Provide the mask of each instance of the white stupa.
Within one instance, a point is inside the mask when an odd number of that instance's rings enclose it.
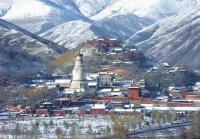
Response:
[[[85,83],[85,69],[83,63],[83,54],[82,54],[79,52],[76,56],[75,66],[74,67],[72,73],[73,79],[72,77],[71,87],[69,88],[76,89],[84,89]]]

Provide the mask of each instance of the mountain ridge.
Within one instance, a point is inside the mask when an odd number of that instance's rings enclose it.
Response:
[[[171,17],[168,18],[158,22],[136,33],[128,40],[126,41],[130,44],[134,44],[143,52],[148,56],[157,60],[167,62],[171,64],[176,65],[191,67],[193,69],[197,72],[200,72],[200,40],[200,9],[198,10],[192,11],[189,13],[187,13]]]
[[[62,52],[67,50],[62,46],[59,46],[59,45],[53,42],[43,38],[42,37],[32,33],[22,28],[21,28],[14,24],[6,21],[0,18],[0,25],[6,28],[11,29],[15,29],[17,31],[24,33],[24,34],[33,38],[41,42],[42,43],[46,44],[49,48],[53,49],[59,53],[64,53]]]
[[[25,73],[29,73],[43,71],[41,70],[47,69],[47,64],[49,60],[60,54],[65,52],[67,49],[52,42],[48,40],[46,40],[19,27],[13,24],[8,22],[1,19],[0,20],[0,74],[3,78],[6,74],[7,75],[11,73],[9,72],[16,73],[21,76],[25,75]]]

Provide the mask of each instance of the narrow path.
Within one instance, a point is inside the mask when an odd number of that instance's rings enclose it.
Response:
[[[165,125],[158,127],[151,127],[143,129],[136,130],[135,132],[129,132],[130,137],[131,135],[135,135],[144,133],[157,131],[173,128],[175,128],[187,126],[191,126],[192,121],[186,121],[188,122],[184,122],[177,124],[169,125]]]

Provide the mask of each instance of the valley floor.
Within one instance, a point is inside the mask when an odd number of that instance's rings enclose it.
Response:
[[[100,138],[110,136],[108,137],[114,138],[112,131],[112,123],[110,120],[109,116],[99,116],[95,117],[87,115],[81,117],[77,115],[67,115],[64,117],[29,117],[22,119],[15,119],[7,121],[0,121],[0,138],[6,138],[10,139],[14,138],[25,139],[34,137],[43,138],[51,138],[49,139],[59,138],[60,135],[65,135],[66,138],[70,138],[74,137],[82,139],[83,138]],[[131,136],[131,138],[141,138],[145,137],[151,138],[149,137],[158,138],[174,138],[178,137],[182,134],[184,129],[189,127],[191,123],[186,121],[185,123],[181,123],[177,125],[169,124],[163,124],[162,126],[154,125],[148,127],[136,128],[135,132],[133,129],[129,129],[129,133]]]

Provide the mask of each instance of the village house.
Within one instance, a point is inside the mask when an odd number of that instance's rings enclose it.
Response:
[[[104,104],[95,104],[91,109],[90,113],[92,114],[90,115],[103,115],[108,114],[108,110],[106,109],[106,105]]]
[[[127,52],[127,56],[129,57],[133,57],[136,56],[137,52],[137,49],[129,49]]]

